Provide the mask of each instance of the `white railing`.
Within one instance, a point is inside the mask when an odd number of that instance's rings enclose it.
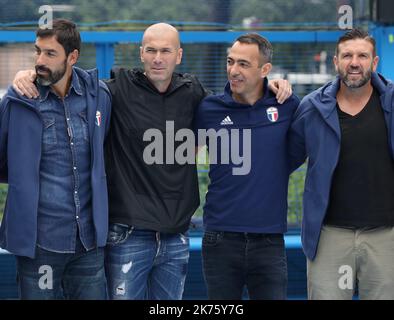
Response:
[[[269,75],[269,79],[274,79],[285,78],[293,85],[298,85],[296,84],[303,85],[314,84],[323,85],[329,81],[333,80],[336,76],[331,74],[309,73],[289,73],[285,74],[280,72],[278,73],[272,73]]]

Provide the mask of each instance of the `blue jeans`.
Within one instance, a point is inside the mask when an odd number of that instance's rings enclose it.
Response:
[[[106,299],[106,284],[104,264],[104,248],[93,249],[87,252],[82,250],[75,253],[58,253],[47,251],[38,247],[37,246],[35,259],[19,256],[16,257],[17,269],[17,279],[20,299],[39,300],[59,299],[86,300],[101,300]]]
[[[189,238],[183,234],[170,234],[157,232],[149,230],[138,229],[120,224],[110,224],[107,246],[106,259],[106,270],[108,285],[108,291],[110,299],[157,300],[178,300],[182,299],[189,255]]]
[[[202,251],[204,276],[208,292],[208,298],[222,300],[232,299],[233,300],[242,299],[244,287],[246,287],[250,299],[265,299],[269,300],[278,299],[286,299],[287,293],[287,265],[283,235],[281,234],[263,234],[251,233],[206,231],[203,236]]]

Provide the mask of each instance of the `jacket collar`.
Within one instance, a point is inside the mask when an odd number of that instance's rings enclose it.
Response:
[[[98,74],[98,69],[84,70],[77,67],[73,67],[73,71],[75,72],[78,77],[80,85],[84,85],[88,93],[89,93],[93,96],[97,96],[98,94],[99,83]]]
[[[339,121],[336,110],[337,100],[336,96],[340,86],[340,80],[338,75],[336,79],[328,83],[320,89],[313,93],[311,97],[311,103],[316,107],[327,123],[335,132],[338,138],[340,138],[340,128]],[[393,95],[394,88],[392,83],[379,74],[374,72],[371,77],[372,86],[378,91],[380,98],[382,107],[387,113],[391,112],[394,106]]]
[[[181,74],[174,72],[172,75],[171,81],[169,86],[166,92],[162,93],[166,95],[174,91],[178,88],[186,84],[188,84],[192,83],[191,79],[185,77]],[[151,83],[144,73],[144,70],[140,68],[136,68],[132,70],[131,71],[132,78],[138,79],[137,83],[149,88],[158,93],[160,93],[159,92],[155,86]]]
[[[338,75],[333,81],[328,83],[319,90],[317,94],[312,97],[312,102],[322,115],[326,119],[328,119],[336,108],[337,100],[336,96],[340,87],[340,79]],[[371,82],[373,87],[378,91],[382,103],[382,107],[386,112],[391,112],[393,107],[393,83],[387,80],[381,75],[377,73],[373,72],[371,76]]]
[[[394,106],[394,101],[393,97],[394,91],[394,84],[383,77],[381,74],[377,73],[373,73],[372,76],[372,84],[374,87],[379,93],[380,98],[381,100],[382,108],[387,112],[392,112],[392,110]]]

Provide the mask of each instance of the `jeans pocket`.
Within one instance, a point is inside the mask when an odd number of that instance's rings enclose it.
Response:
[[[126,225],[115,223],[109,225],[109,227],[107,239],[107,245],[111,246],[118,245],[125,242],[133,231],[133,227]]]
[[[183,244],[189,244],[189,237],[187,232],[181,233],[183,232],[179,233],[179,235],[180,239]]]
[[[220,232],[212,231],[205,231],[203,236],[202,243],[203,246],[216,246],[219,242],[221,238],[221,234]]]
[[[269,245],[276,246],[284,246],[284,238],[282,234],[271,234],[266,236],[266,240]]]

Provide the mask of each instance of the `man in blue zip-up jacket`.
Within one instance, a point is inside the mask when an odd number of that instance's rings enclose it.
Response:
[[[53,29],[37,29],[36,60],[37,81],[40,94],[39,99],[32,100],[18,95],[11,87],[0,104],[0,167],[1,181],[9,184],[6,206],[0,232],[0,246],[16,255],[19,291],[22,299],[106,299],[106,289],[103,248],[106,243],[108,224],[108,204],[103,149],[104,139],[109,126],[111,101],[109,92],[105,85],[99,81],[97,71],[84,71],[73,66],[78,59],[80,47],[80,35],[74,23],[66,20],[53,20]]]
[[[308,298],[313,299],[351,299],[357,282],[360,299],[394,299],[394,152],[393,83],[375,73],[378,61],[375,51],[375,41],[365,32],[355,29],[347,33],[338,40],[334,61],[338,75],[336,79],[305,97],[296,112],[290,135],[291,157],[294,169],[308,157],[308,169],[306,175],[304,198],[304,210],[302,226],[302,238],[303,248],[308,260]]]

